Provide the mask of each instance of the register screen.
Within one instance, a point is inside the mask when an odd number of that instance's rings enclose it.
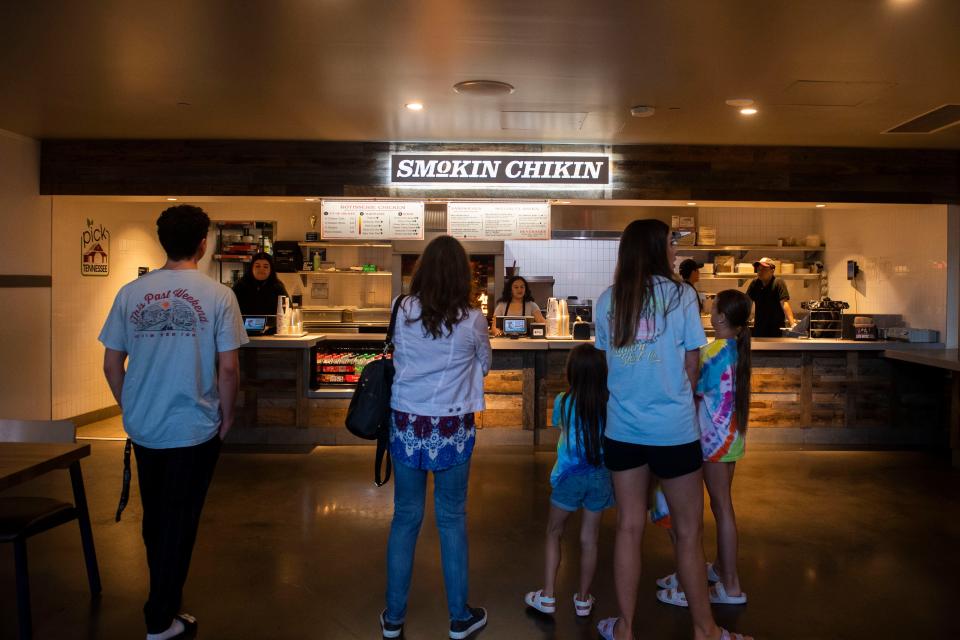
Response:
[[[523,335],[527,333],[527,320],[524,318],[505,318],[503,322],[503,331],[505,335]]]

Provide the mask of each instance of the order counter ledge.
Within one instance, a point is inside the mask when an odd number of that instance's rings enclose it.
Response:
[[[886,358],[911,363],[924,365],[952,371],[960,372],[960,356],[957,349],[943,349],[941,345],[936,345],[937,349],[911,350],[900,349],[894,350],[888,350],[885,354]]]
[[[250,342],[246,344],[243,348],[247,348],[262,349],[266,348],[273,349],[296,349],[311,348],[315,346],[317,342],[325,339],[325,334],[317,333],[309,333],[305,335],[297,337],[290,337],[273,335],[267,336],[250,336]]]

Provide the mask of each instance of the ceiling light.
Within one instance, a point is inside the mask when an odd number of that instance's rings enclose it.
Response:
[[[750,107],[754,105],[755,101],[752,99],[729,99],[724,102],[729,106],[738,107]]]
[[[655,108],[651,106],[642,105],[638,105],[631,108],[630,112],[631,116],[639,118],[643,118],[653,116],[655,113]]]
[[[815,204],[816,208],[825,208],[826,206],[826,204]]]
[[[176,201],[179,199],[175,197],[167,197],[166,200],[169,201]]]
[[[755,115],[758,111],[756,108],[750,107],[740,108],[740,113],[743,115]]]
[[[457,83],[453,86],[454,91],[459,94],[465,94],[479,96],[499,96],[512,94],[515,90],[514,86],[506,82],[491,80],[470,80]]]
[[[404,105],[408,110],[415,111],[420,111],[424,109],[424,105],[419,102],[412,102]]]
[[[307,197],[306,196],[305,201],[310,202],[314,202],[318,200],[318,198],[314,197]]]
[[[698,203],[694,202],[687,202],[686,205],[689,206],[694,206]]]

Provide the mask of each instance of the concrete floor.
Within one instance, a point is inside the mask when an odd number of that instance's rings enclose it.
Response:
[[[945,456],[921,453],[751,450],[738,469],[735,490],[742,536],[741,577],[751,602],[745,608],[714,607],[720,623],[763,637],[781,640],[882,638],[958,638],[960,627],[954,609],[960,599],[960,473],[950,470]],[[383,605],[384,554],[391,514],[392,485],[379,490],[371,484],[373,451],[367,447],[318,448],[309,454],[224,454],[211,488],[183,606],[198,617],[203,639],[378,639],[377,616]],[[559,587],[562,606],[554,621],[527,612],[520,601],[523,593],[541,583],[542,532],[548,505],[548,477],[553,455],[482,446],[482,436],[472,470],[469,513],[471,544],[471,603],[489,608],[490,626],[479,637],[493,640],[596,638],[595,620],[614,613],[611,560],[615,513],[604,516],[600,570],[594,591],[599,601],[592,620],[577,621],[568,603],[576,578],[576,534],[569,530]],[[120,481],[122,443],[97,441],[84,466],[104,587],[101,601],[90,604],[76,527],[70,524],[30,540],[30,565],[36,638],[144,638],[141,614],[146,582],[136,483],[122,523],[112,522]],[[411,595],[407,639],[446,638],[446,619],[437,537],[430,510],[421,539]],[[653,579],[672,570],[669,544],[662,531],[650,529],[645,542],[645,568],[639,610],[645,638],[691,638],[687,612],[656,603]],[[15,638],[16,624],[12,550],[5,544],[0,547],[0,638]],[[69,496],[69,479],[64,471],[19,488],[17,492]],[[714,528],[707,517],[706,548],[714,544]]]

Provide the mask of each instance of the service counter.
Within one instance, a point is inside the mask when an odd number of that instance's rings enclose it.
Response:
[[[785,338],[754,339],[750,434],[750,442],[848,446],[932,446],[948,444],[950,377],[941,369],[887,357],[887,353],[933,353],[943,346],[899,343]],[[241,350],[241,387],[237,425],[230,435],[229,442],[271,445],[364,444],[347,432],[343,424],[352,393],[350,386],[333,387],[316,384],[312,371],[318,350],[327,341],[370,347],[382,344],[383,334],[311,334],[299,339],[274,337],[255,338]],[[491,371],[485,382],[486,410],[476,417],[485,443],[550,447],[555,443],[557,431],[549,427],[553,397],[565,388],[564,365],[570,348],[585,341],[494,338],[491,342],[494,353]]]

